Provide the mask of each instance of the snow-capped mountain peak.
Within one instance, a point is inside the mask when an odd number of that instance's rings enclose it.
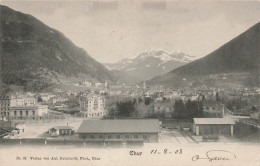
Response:
[[[187,55],[182,52],[178,51],[159,50],[149,50],[147,51],[142,53],[136,58],[138,59],[142,59],[150,57],[156,58],[160,59],[163,63],[174,60],[174,61],[187,62],[193,61],[196,58],[192,56]]]
[[[129,74],[134,76],[142,80],[145,80],[150,79],[158,75],[161,75],[166,73],[174,69],[190,62],[195,59],[193,56],[191,56],[179,51],[170,51],[162,49],[158,49],[156,50],[148,50],[139,54],[136,58],[130,59],[123,59],[116,63],[112,64],[105,64],[106,67],[111,70],[119,70],[124,71]]]

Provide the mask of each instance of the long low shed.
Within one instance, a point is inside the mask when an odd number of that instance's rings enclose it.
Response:
[[[201,136],[208,135],[232,135],[233,137],[233,126],[235,123],[233,119],[227,118],[194,118],[192,130],[194,134],[199,135],[203,135]]]
[[[93,140],[121,140],[125,142],[129,141],[130,140],[141,140],[144,142],[158,142],[158,134],[160,131],[160,125],[159,120],[153,119],[141,119],[143,120],[138,119],[132,120],[133,119],[129,120],[84,120],[80,126],[77,132],[79,134],[79,138],[86,140],[92,139]]]

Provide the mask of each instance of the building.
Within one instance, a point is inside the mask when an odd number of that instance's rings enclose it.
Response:
[[[32,96],[27,95],[23,96],[23,105],[27,105],[30,106],[31,105],[35,105],[36,103],[36,99]]]
[[[105,107],[105,98],[103,96],[95,94],[89,94],[89,95],[81,97],[79,101],[80,107],[80,111],[85,115],[83,116],[90,117],[101,117],[105,115],[106,114]]]
[[[110,89],[109,91],[109,95],[112,96],[117,96],[122,95],[122,90],[118,89]]]
[[[92,82],[86,79],[82,82],[82,86],[83,85],[87,87],[91,87],[92,86]]]
[[[13,106],[17,106],[30,105],[34,105],[36,104],[36,100],[33,96],[25,95],[17,94],[19,95],[12,95],[10,98],[10,104],[11,108]]]
[[[196,94],[201,95],[207,96],[211,96],[214,95],[215,96],[216,95],[216,91],[212,89],[198,89],[197,91],[196,89]]]
[[[234,120],[227,118],[194,118],[192,128],[193,133],[196,135],[200,135],[204,136],[211,135],[232,135],[233,137],[233,125],[235,124]]]
[[[204,114],[205,113],[207,113],[215,117],[223,117],[224,113],[224,105],[223,105],[217,101],[213,100],[206,101],[205,99],[202,104]]]
[[[173,106],[172,108],[171,103],[155,103],[153,107],[153,113],[163,113],[164,115],[164,117],[171,118],[173,113]]]
[[[153,108],[154,113],[158,113],[161,112],[159,113],[164,112],[171,112],[171,103],[155,103],[153,107]]]
[[[77,132],[79,134],[79,138],[81,139],[88,140],[102,140],[106,141],[113,140],[123,141],[124,142],[136,140],[136,141],[153,142],[153,143],[158,142],[158,133],[160,133],[160,125],[158,120],[154,119],[136,119],[134,120],[84,120],[80,126]]]
[[[57,95],[51,98],[50,99],[49,101],[53,104],[60,103],[62,103],[68,100],[68,97],[65,97],[61,95]]]
[[[40,118],[44,116],[48,113],[48,106],[46,105],[32,105],[30,106],[24,105],[22,106],[16,106],[10,107],[10,109],[8,113],[7,114],[7,118],[10,119],[27,119],[31,118],[32,119],[36,119]]]
[[[109,85],[109,91],[108,92],[110,96],[122,95],[123,89],[124,91],[124,86],[120,84],[115,84],[117,85]]]
[[[42,97],[43,102],[48,102],[51,98],[55,96],[54,94],[42,93],[40,95],[41,99]]]
[[[252,107],[250,114],[250,118],[258,121],[260,120],[260,114],[259,107],[256,105]]]
[[[11,95],[11,97],[7,96],[3,97],[0,98],[0,110],[2,118],[5,117],[7,117],[9,115],[10,109],[11,107],[22,106],[31,106],[36,104],[36,100],[33,96],[18,94],[14,95]]]
[[[184,101],[190,100],[193,101],[197,100],[199,96],[196,94],[182,94],[181,93],[180,98]]]
[[[72,128],[68,126],[55,126],[51,128],[50,127],[49,131],[48,131],[51,136],[63,136],[70,135],[68,136],[72,135]]]
[[[24,100],[22,95],[12,95],[10,98],[10,106],[15,106],[20,105],[18,106],[24,105]]]
[[[10,106],[10,97],[8,96],[1,96],[0,101],[0,114],[2,119],[3,121],[3,119],[7,114],[8,110],[9,112]]]
[[[19,133],[19,129],[17,128],[16,127],[11,121],[1,121],[0,119],[0,138],[3,138],[8,135],[12,135],[16,133]]]

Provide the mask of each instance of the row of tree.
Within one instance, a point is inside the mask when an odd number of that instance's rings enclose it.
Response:
[[[180,100],[176,100],[174,106],[174,111],[172,117],[175,119],[186,119],[199,118],[203,116],[203,111],[202,102],[200,101],[192,101],[188,100],[187,102],[183,102],[180,98]]]
[[[141,109],[141,107],[145,106],[147,110],[148,109],[154,109],[151,107],[148,108],[149,99],[142,101],[134,99],[133,100],[129,100],[117,101],[113,107],[109,109],[109,116],[112,117],[137,117],[142,115],[143,118],[142,111],[145,115],[145,110]],[[192,101],[188,100],[187,102],[183,102],[181,99],[176,101],[175,102],[172,109],[171,107],[172,113],[172,118],[177,119],[187,119],[198,118],[203,116],[203,111],[202,102],[200,101]],[[160,117],[164,117],[163,114],[165,113],[152,113],[152,115],[150,111],[149,117],[160,118]]]
[[[135,99],[134,100],[130,100],[118,101],[116,102],[115,107],[111,108],[109,111],[109,116],[112,117],[131,117],[135,116],[136,113],[137,103]]]

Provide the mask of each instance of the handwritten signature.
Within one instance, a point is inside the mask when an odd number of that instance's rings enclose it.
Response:
[[[204,159],[210,161],[210,162],[215,161],[221,161],[219,160],[225,161],[229,160],[236,159],[236,155],[231,152],[224,150],[211,150],[206,152],[206,157],[201,157],[198,155],[196,155],[192,157],[192,161],[195,161],[203,159],[204,161]]]

